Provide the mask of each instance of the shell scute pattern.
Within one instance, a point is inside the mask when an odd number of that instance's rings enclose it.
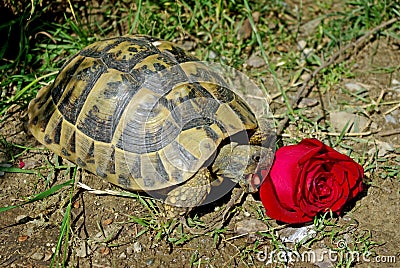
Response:
[[[147,36],[124,36],[93,43],[71,58],[64,66],[52,85],[43,88],[29,106],[30,128],[33,135],[50,149],[91,172],[117,185],[134,190],[156,190],[181,183],[192,177],[215,153],[222,140],[240,132],[257,129],[256,118],[249,108],[236,94],[229,90],[224,80],[197,59],[171,43]]]

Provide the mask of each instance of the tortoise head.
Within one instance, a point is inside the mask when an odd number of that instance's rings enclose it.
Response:
[[[240,145],[232,143],[222,147],[214,162],[212,169],[215,175],[230,179],[234,182],[239,183],[240,186],[248,192],[256,192],[258,186],[262,183],[261,171],[269,168],[268,163],[263,164],[267,159],[267,149],[260,146],[252,145]]]

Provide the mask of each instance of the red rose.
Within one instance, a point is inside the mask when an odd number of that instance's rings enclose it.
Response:
[[[287,223],[303,223],[311,221],[317,213],[331,210],[339,216],[346,202],[354,197],[362,191],[363,168],[349,157],[338,152],[327,146],[315,139],[305,139],[296,145],[286,146],[279,149],[276,153],[275,160],[270,172],[266,177],[260,188],[260,192],[261,200],[265,208],[268,216],[277,220]]]

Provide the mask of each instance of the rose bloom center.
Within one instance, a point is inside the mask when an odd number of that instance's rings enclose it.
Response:
[[[316,183],[315,188],[317,192],[319,199],[322,199],[328,197],[331,193],[331,188],[327,185],[326,178],[319,178]]]

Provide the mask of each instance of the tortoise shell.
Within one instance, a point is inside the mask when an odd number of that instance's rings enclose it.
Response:
[[[65,64],[53,83],[42,88],[35,99],[29,104],[29,128],[36,139],[57,154],[75,163],[81,167],[123,188],[134,190],[156,190],[179,184],[191,178],[198,170],[211,162],[222,142],[230,142],[231,138],[243,132],[254,131],[258,128],[256,117],[246,103],[225,84],[223,78],[173,43],[142,35],[127,35],[93,43],[74,56]]]

